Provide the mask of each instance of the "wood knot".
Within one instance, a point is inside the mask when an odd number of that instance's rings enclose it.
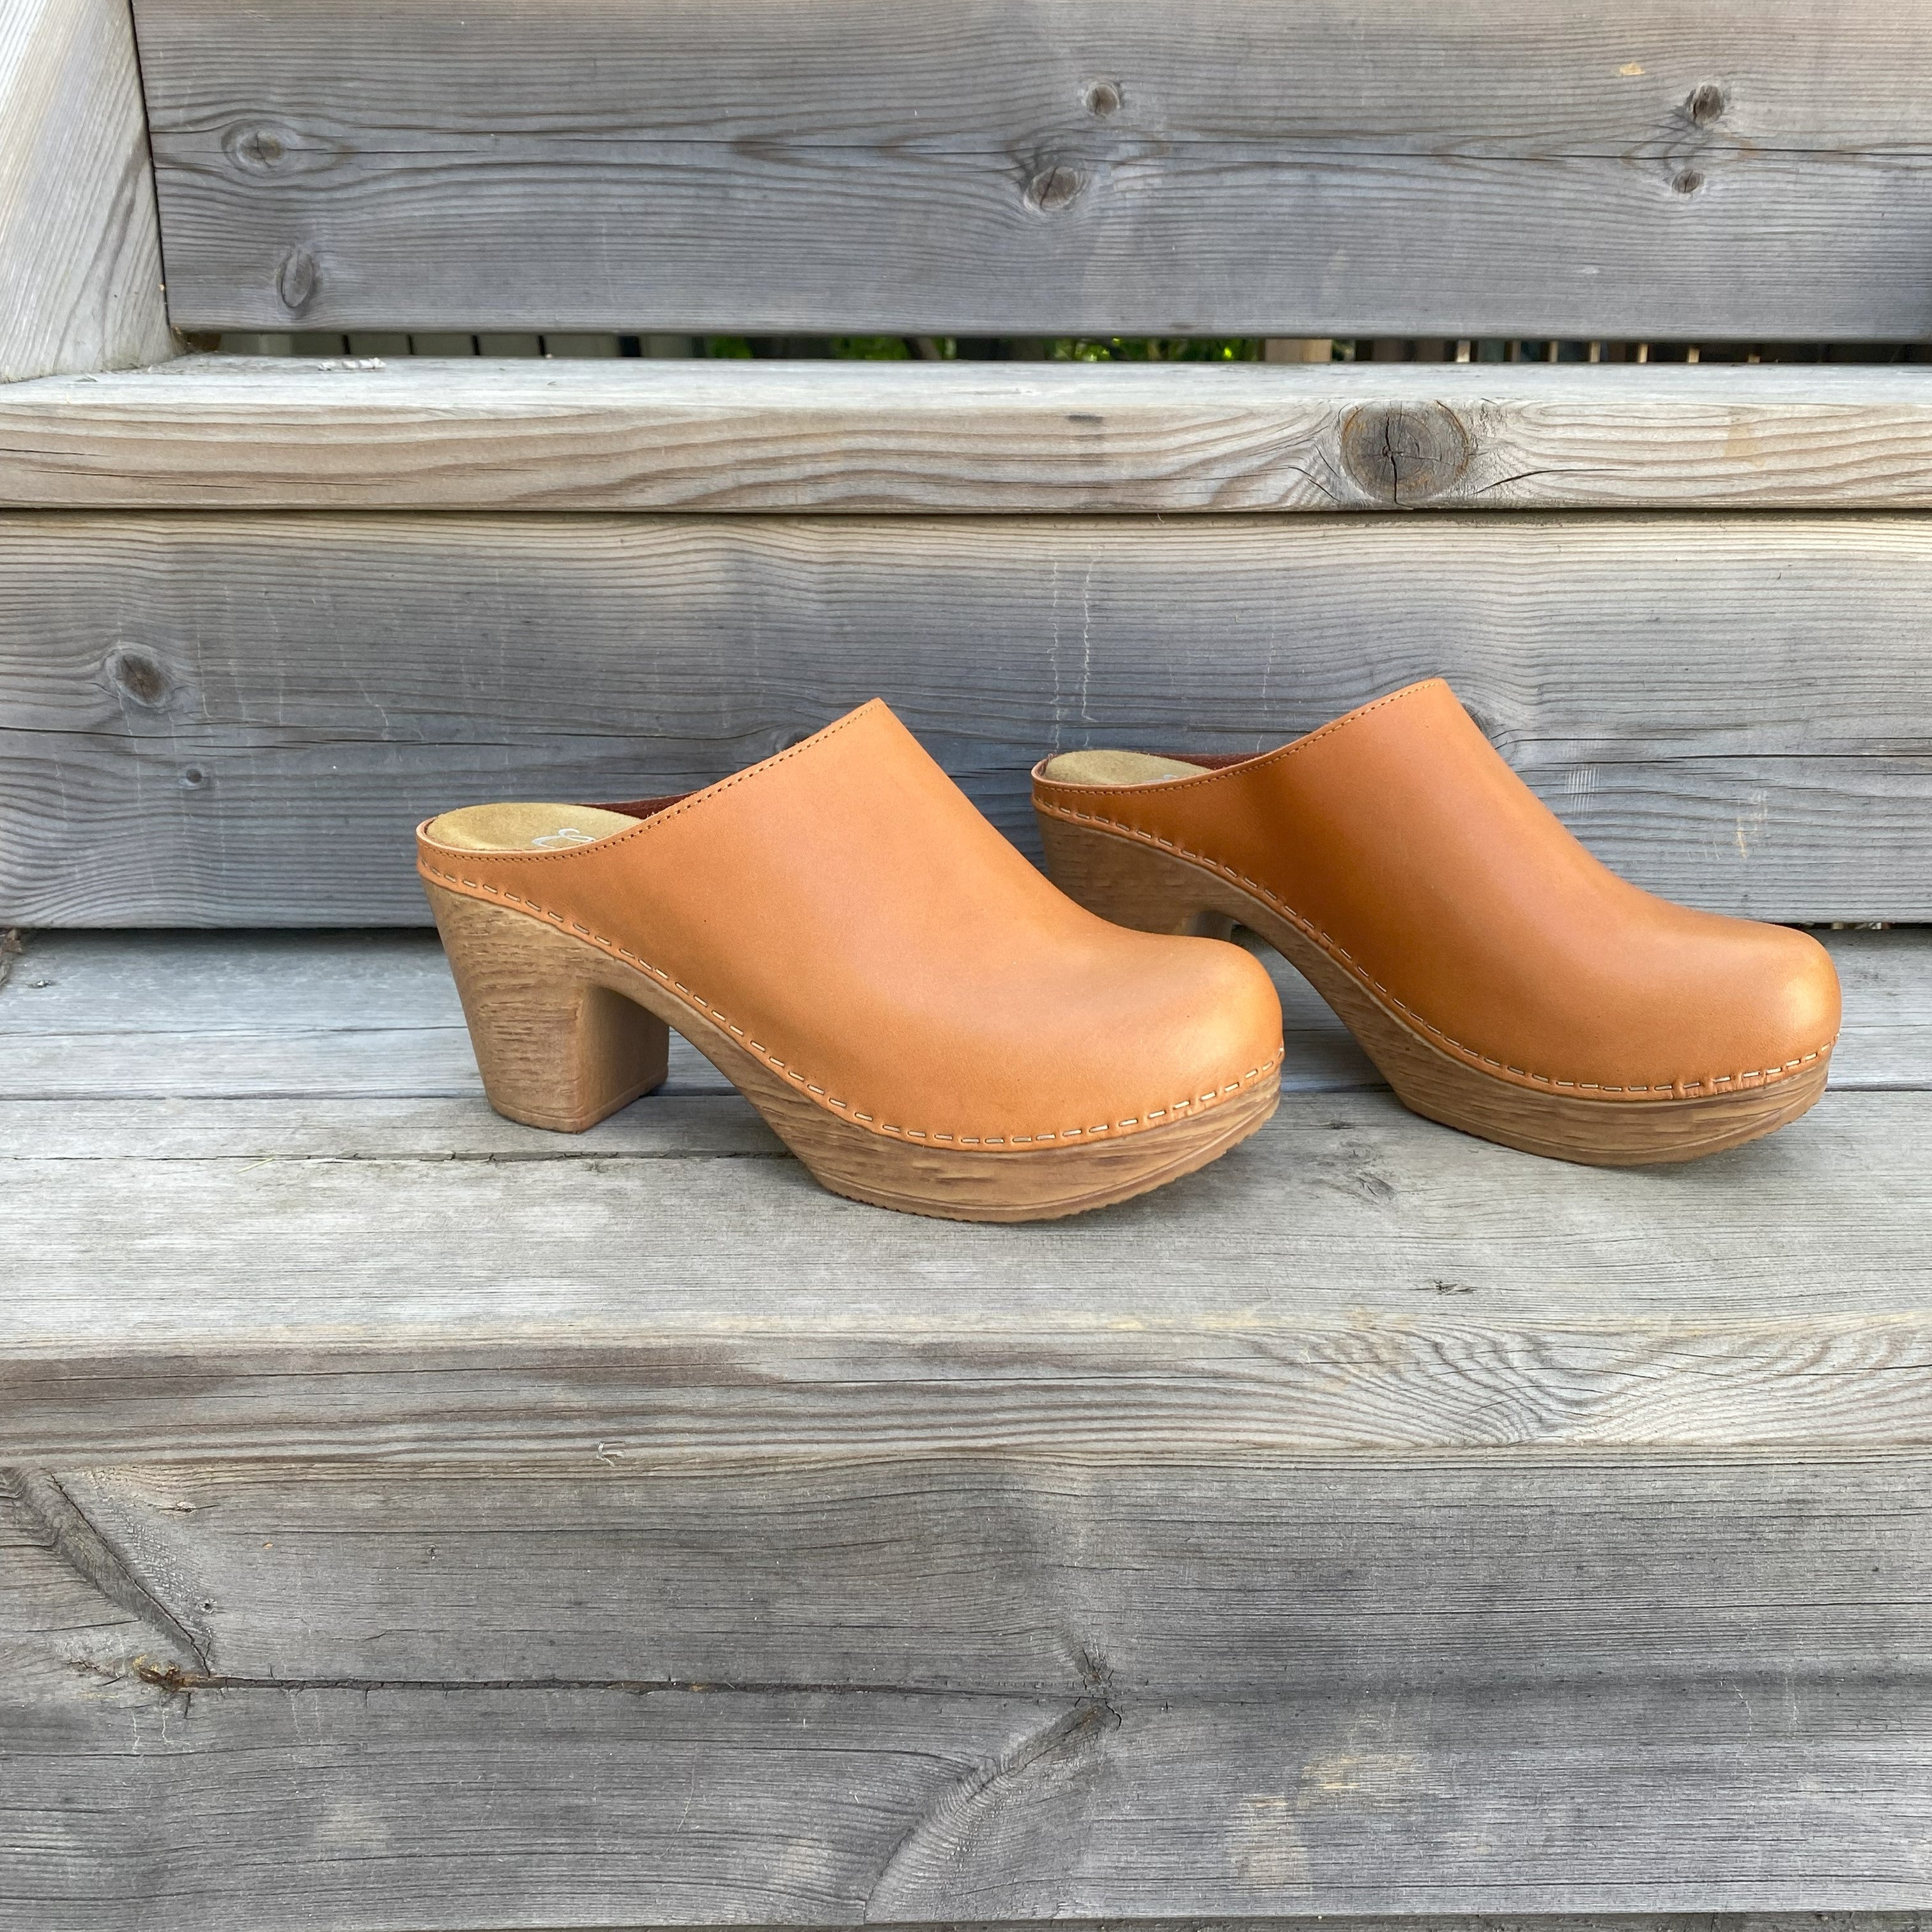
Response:
[[[1474,451],[1470,436],[1452,410],[1438,402],[1364,406],[1349,412],[1342,424],[1341,451],[1343,468],[1366,495],[1376,502],[1406,506],[1426,503],[1452,490],[1467,471]]]
[[[1706,183],[1706,177],[1702,172],[1695,169],[1686,169],[1676,175],[1672,180],[1671,187],[1673,192],[1682,196],[1694,195],[1703,188]]]
[[[283,134],[274,128],[263,124],[248,124],[231,130],[224,140],[224,149],[239,168],[250,172],[268,172],[277,167],[287,156],[290,145]]]
[[[142,710],[160,710],[166,707],[172,690],[172,682],[165,666],[152,654],[137,648],[122,646],[109,653],[104,668],[109,682],[118,695]]]
[[[276,294],[284,306],[292,315],[302,315],[313,302],[320,283],[319,268],[313,255],[299,247],[290,250],[280,264],[275,278]]]
[[[1728,103],[1723,88],[1715,83],[1706,82],[1694,89],[1686,104],[1686,112],[1693,123],[1700,127],[1712,124],[1722,116]]]
[[[1096,118],[1106,118],[1117,112],[1123,104],[1123,97],[1118,83],[1107,80],[1096,80],[1088,86],[1084,94],[1084,104],[1088,112]]]
[[[1024,196],[1028,204],[1042,212],[1052,213],[1071,204],[1086,186],[1086,176],[1078,169],[1062,164],[1052,164],[1039,169],[1028,182]]]

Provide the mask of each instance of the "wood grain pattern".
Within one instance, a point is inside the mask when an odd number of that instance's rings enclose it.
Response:
[[[1932,508],[1932,392],[1919,370],[1851,365],[1133,365],[400,360],[382,364],[203,356],[109,378],[46,380],[0,392],[0,506],[21,508],[917,512],[1224,512],[1412,508]]]
[[[1926,917],[1932,721],[1932,526],[1911,517],[1049,519],[653,518],[41,513],[0,520],[0,916],[31,923],[412,923],[426,916],[410,860],[410,828],[436,811],[508,796],[590,801],[690,788],[737,770],[874,694],[884,696],[995,820],[1030,844],[1025,771],[1042,753],[1095,743],[1252,752],[1419,676],[1445,674],[1511,761],[1599,855],[1646,886],[1714,909],[1804,920]]]
[[[1547,14],[1521,0],[1442,15],[1393,1],[1298,8],[1082,4],[794,8],[440,4],[396,10],[352,0],[293,14],[221,0],[142,0],[140,11],[177,316],[200,328],[890,328],[996,333],[1912,337],[1925,314],[1927,232],[1912,190],[1928,142],[1922,102],[1932,44],[1921,21],[1865,0],[1822,33],[1802,0],[1707,11],[1694,26],[1664,3]]]
[[[53,372],[122,368],[168,357],[174,350],[164,308],[155,206],[140,82],[126,0],[15,0],[0,22],[0,385]]]
[[[11,1848],[0,1910],[16,1926],[85,1924],[126,1932],[248,1932],[262,1925],[444,1932],[453,1925],[827,1924],[1211,1916],[1732,1911],[1827,1898],[1840,1910],[1910,1911],[1928,1884],[1923,1764],[1932,1736],[1922,1684],[1890,1672],[1876,1682],[1788,1678],[1613,1695],[1444,1694],[1377,1711],[1306,1688],[1254,1705],[1003,1698],[956,1693],[620,1692],[541,1684],[452,1695],[439,1685],[174,1691],[162,1685],[54,1686],[45,1700],[8,1710],[12,1760],[1,1788],[16,1816],[32,1804],[72,1823]]]
[[[424,1480],[318,1469],[12,1475],[0,1511],[2,1924],[253,1932],[253,1928],[723,1922],[811,1924],[1196,1914],[1711,1910],[1830,1898],[1839,1908],[1907,1906],[1932,1872],[1921,1832],[1929,1744],[1921,1550],[1874,1465],[1616,1472],[1523,1462],[1421,1470],[1345,1462],[1232,1474],[1224,1525],[1186,1514],[1186,1472],[882,1463],[877,1456],[840,1469],[740,1472],[738,1487],[676,1467],[560,1484],[514,1470]],[[1696,1499],[1649,1558],[1690,1557],[1678,1592],[1640,1557],[1637,1538],[1680,1486]],[[1284,1529],[1300,1532],[1246,1616],[1237,1589]],[[670,1678],[683,1659],[770,1664],[774,1677]],[[159,1631],[137,1593],[152,1583],[182,1602],[197,1627]],[[628,1582],[618,1622],[584,1643],[568,1631]],[[621,1664],[616,1676],[516,1673],[515,1663]],[[38,1491],[96,1540],[56,1546]],[[1512,1602],[1543,1530],[1553,1538],[1540,1586]],[[392,1614],[424,1626],[358,1646],[352,1633]],[[412,1672],[365,1678],[330,1666],[385,1655]],[[936,1560],[958,1582],[937,1606],[919,1573]],[[554,1569],[568,1562],[584,1600],[560,1606]],[[1080,1529],[1051,1552],[1054,1517],[1071,1505]],[[1009,1511],[1024,1540],[992,1547]],[[1404,1586],[1432,1552],[1418,1602]]]
[[[546,1160],[476,1101],[385,1099],[374,1058],[334,1073],[317,1042],[434,1028],[448,998],[426,936],[31,935],[0,995],[0,1036],[64,1052],[73,1093],[158,1041],[154,1091],[207,1091],[192,1054],[227,1024],[282,1067],[290,1098],[0,1100],[0,1277],[33,1286],[0,1302],[0,1916],[22,1932],[360,1932],[620,1924],[1151,1923],[1349,1916],[1358,1932],[1483,1915],[1495,1932],[1696,1932],[1686,1913],[1756,1911],[1732,1932],[1896,1932],[1932,1880],[1923,1830],[1932,1755],[1931,1329],[1918,1198],[1932,1126],[1925,933],[1833,934],[1870,1079],[1770,1142],[1654,1174],[1558,1168],[1430,1127],[1376,1092],[1306,1097],[1206,1174],[1077,1224],[980,1229],[877,1214],[824,1195],[716,1094],[647,1099]]]
[[[1823,1678],[1888,1656],[1915,1670],[1932,1656],[1932,1462],[1922,1454],[1838,1456],[1509,1453],[1296,1458],[1232,1449],[1210,1460],[1083,1461],[1040,1452],[994,1456],[803,1456],[772,1450],[708,1461],[607,1446],[601,1460],[411,1468],[344,1462],[63,1468],[50,1482],[139,1588],[120,1589],[142,1627],[74,1628],[62,1646],[74,1659],[124,1675],[146,1644],[191,1672],[246,1683],[398,1682],[865,1686],[1078,1700],[1100,1673],[1114,1694],[1262,1702],[1281,1686],[1319,1684],[1337,1696],[1414,1697],[1442,1686],[1588,1684],[1604,1690],[1786,1670]]]
[[[0,1262],[36,1290],[0,1308],[0,1454],[29,1460],[289,1454],[593,1456],[598,1444],[738,1456],[751,1450],[1006,1451],[1029,1444],[1078,1454],[1219,1454],[1235,1444],[1282,1453],[1496,1447],[1892,1448],[1932,1442],[1932,1345],[1918,1197],[1932,1106],[1923,1094],[1834,1094],[1785,1134],[1679,1172],[1573,1171],[1444,1132],[1374,1093],[1310,1100],[1198,1176],[1074,1223],[941,1231],[836,1200],[785,1161],[602,1160],[596,1130],[572,1162],[358,1155],[352,1113],[337,1157],[106,1160],[9,1160]],[[1816,1256],[1817,1268],[1773,1272],[1764,1256]]]

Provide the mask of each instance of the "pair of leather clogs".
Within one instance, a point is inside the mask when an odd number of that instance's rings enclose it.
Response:
[[[731,1079],[825,1187],[873,1204],[948,1218],[1009,1222],[1062,1216],[1128,1198],[1202,1167],[1264,1124],[1276,1106],[1283,1048],[1274,986],[1250,953],[1222,941],[1238,924],[1273,944],[1316,986],[1412,1110],[1510,1147],[1613,1166],[1691,1159],[1766,1134],[1805,1112],[1822,1091],[1840,1015],[1838,981],[1824,949],[1797,931],[1685,910],[1630,886],[1595,861],[1517,778],[1439,679],[1402,689],[1271,753],[1241,759],[1090,750],[1048,758],[1034,776],[1051,884],[979,814],[882,702],[873,701],[774,757],[695,794],[602,806],[500,803],[446,812],[418,831],[418,866],[451,962],[490,1103],[513,1120],[580,1132],[662,1082],[673,1026]]]

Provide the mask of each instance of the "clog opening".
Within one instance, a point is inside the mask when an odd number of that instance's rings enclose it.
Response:
[[[1202,776],[1204,766],[1174,758],[1121,750],[1097,749],[1060,754],[1046,763],[1042,776],[1050,781],[1066,784],[1119,786]]]
[[[544,802],[502,802],[466,807],[443,814],[428,824],[426,834],[432,842],[452,848],[481,851],[560,850],[587,844],[636,826],[641,814],[625,814],[595,806]]]

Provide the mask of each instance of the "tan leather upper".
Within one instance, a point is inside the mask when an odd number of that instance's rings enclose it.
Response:
[[[1174,780],[1112,787],[1056,782],[1036,772],[1036,804],[1061,818],[1175,850],[1235,881],[1300,926],[1389,1005],[1461,1058],[1519,1084],[1624,1099],[1695,1096],[1790,1076],[1829,1052],[1840,1024],[1839,987],[1828,954],[1810,936],[1790,929],[1690,910],[1643,892],[1600,865],[1521,782],[1439,678],[1400,690],[1275,752]]]
[[[418,869],[439,885],[546,920],[648,970],[824,1106],[880,1134],[961,1145],[1022,1148],[1132,1134],[1214,1104],[1261,1078],[1280,1059],[1282,1024],[1273,982],[1251,956],[1226,944],[1130,933],[1092,916],[1060,893],[979,814],[884,704],[875,700],[790,749],[593,842],[541,852],[462,850],[418,832]]]

